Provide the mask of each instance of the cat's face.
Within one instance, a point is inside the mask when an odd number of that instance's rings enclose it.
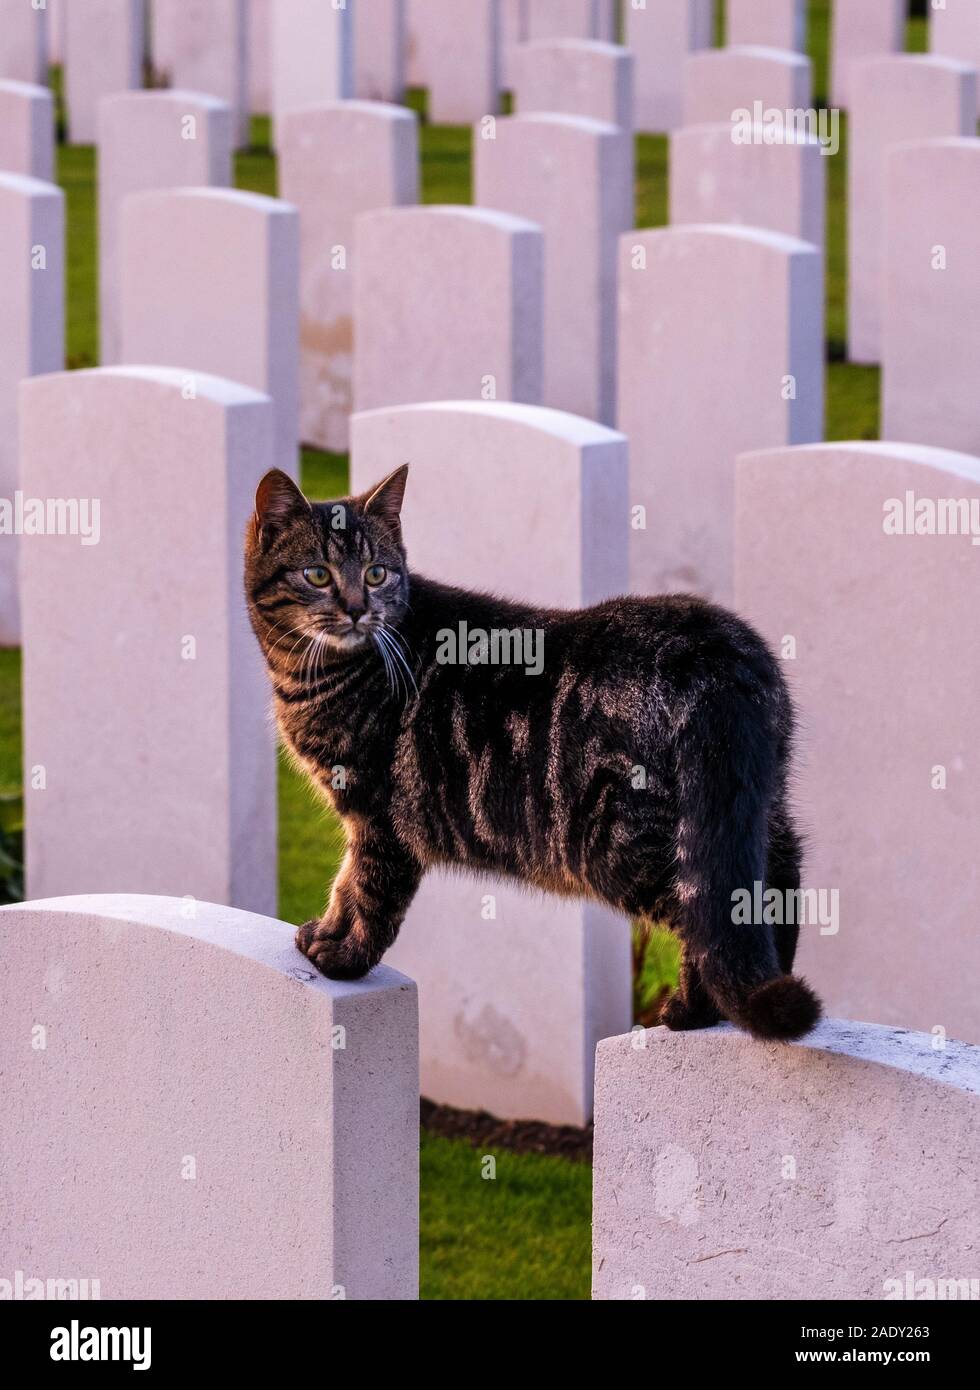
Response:
[[[408,473],[405,464],[368,493],[330,503],[310,503],[286,474],[276,469],[266,475],[258,487],[254,514],[246,534],[245,585],[252,625],[267,654],[274,644],[283,655],[312,642],[337,656],[358,651],[371,641],[382,642],[385,629],[396,628],[408,605],[408,575],[400,528],[400,512]]]

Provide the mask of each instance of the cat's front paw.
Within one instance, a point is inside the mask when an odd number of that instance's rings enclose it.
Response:
[[[365,960],[362,955],[352,948],[353,944],[349,937],[337,938],[329,935],[320,920],[312,919],[298,928],[295,940],[296,947],[306,956],[319,972],[330,978],[347,980],[360,978],[367,973],[370,963]]]
[[[660,1023],[675,1031],[686,1031],[711,1027],[722,1021],[720,1014],[713,1004],[706,1002],[693,1006],[686,1002],[679,991],[675,991],[664,1004],[660,1016]]]

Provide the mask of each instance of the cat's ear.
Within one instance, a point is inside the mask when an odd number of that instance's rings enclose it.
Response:
[[[408,464],[403,464],[362,497],[361,503],[363,514],[375,517],[383,522],[397,539],[401,541],[400,516],[408,474]]]
[[[266,474],[259,483],[255,499],[254,525],[257,538],[261,544],[267,545],[275,535],[290,523],[312,515],[310,504],[295,483],[282,470],[274,469]]]

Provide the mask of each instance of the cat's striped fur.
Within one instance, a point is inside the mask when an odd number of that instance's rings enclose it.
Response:
[[[693,597],[619,598],[582,611],[545,610],[453,588],[408,572],[399,519],[407,472],[404,467],[363,497],[313,505],[278,471],[262,480],[246,542],[246,589],[251,620],[271,672],[277,719],[284,741],[343,819],[347,852],[323,918],[301,926],[296,942],[321,971],[335,977],[359,977],[379,960],[396,935],[424,871],[436,863],[506,874],[554,893],[594,896],[629,915],[667,921],[683,942],[682,984],[664,1012],[672,1027],[707,1026],[724,1016],[762,1037],[796,1037],[819,1017],[819,1004],[804,982],[790,976],[798,927],[733,924],[732,894],[758,883],[789,891],[799,885],[799,843],[785,805],[793,716],[780,670],[764,642],[738,618]],[[472,630],[542,632],[544,659],[539,675],[515,664],[441,664],[436,652],[462,621]]]

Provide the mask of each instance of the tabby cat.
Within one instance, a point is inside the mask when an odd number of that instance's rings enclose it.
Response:
[[[760,885],[786,892],[799,886],[800,843],[785,803],[794,714],[778,665],[762,639],[740,619],[695,597],[616,598],[581,611],[543,609],[449,586],[409,572],[399,521],[408,472],[406,464],[362,496],[312,505],[285,474],[275,469],[261,481],[246,539],[246,591],[251,621],[271,674],[278,725],[288,748],[341,816],[348,846],[324,916],[299,928],[296,945],[323,974],[357,979],[377,963],[394,940],[426,868],[441,864],[511,876],[552,893],[591,896],[630,916],[669,923],[682,941],[680,986],[665,1006],[663,1022],[675,1029],[706,1027],[726,1018],[761,1038],[796,1038],[816,1024],[821,1005],[804,981],[790,975],[799,927],[734,923],[733,894]],[[517,660],[530,646],[543,650],[543,661]]]

